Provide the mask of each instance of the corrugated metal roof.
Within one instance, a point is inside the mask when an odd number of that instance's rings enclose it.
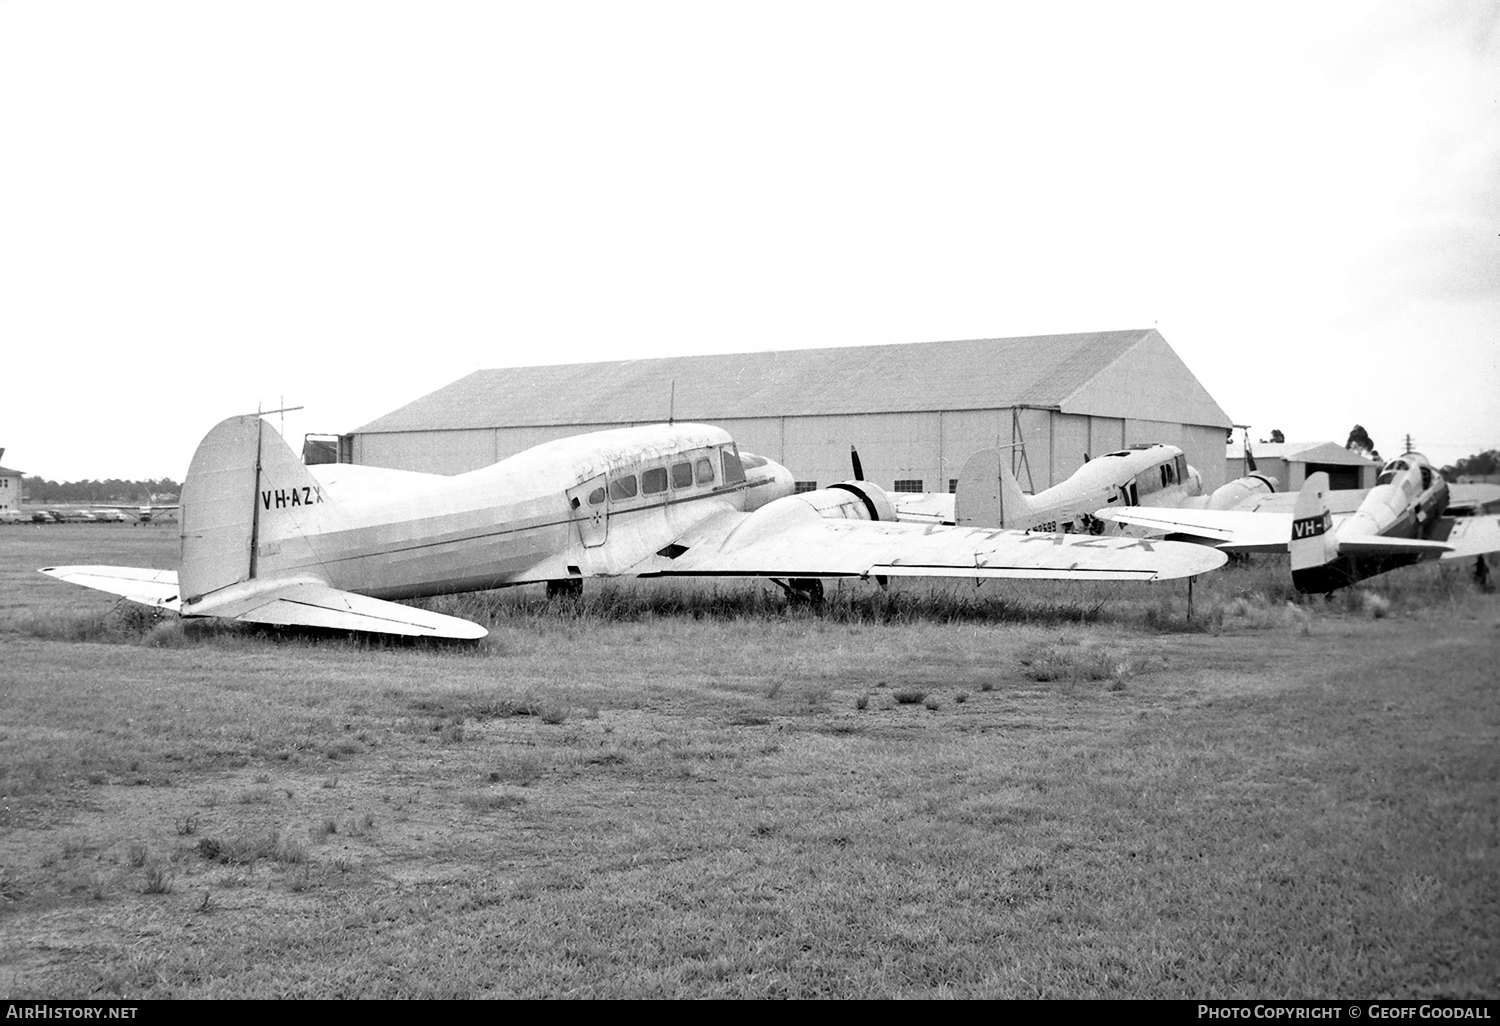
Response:
[[[675,381],[675,419],[706,422],[757,417],[1006,408],[1019,405],[1057,406],[1142,341],[1166,345],[1154,328],[1121,331],[683,357],[481,370],[357,429],[359,433],[666,421]]]

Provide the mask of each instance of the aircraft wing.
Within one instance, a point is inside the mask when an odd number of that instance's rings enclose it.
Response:
[[[1449,503],[1446,513],[1450,516],[1470,516],[1480,514],[1500,507],[1500,485],[1484,484],[1449,484]]]
[[[955,524],[955,495],[948,493],[913,493],[891,492],[889,496],[896,511],[898,520],[913,523]]]
[[[1101,580],[1159,580],[1196,575],[1220,567],[1227,557],[1217,549],[1133,538],[991,530],[883,521],[827,519],[816,516],[756,520],[766,509],[753,514],[725,512],[697,526],[674,543],[626,572],[641,576],[730,576],[780,578],[903,576]]]
[[[1290,543],[1292,517],[1290,513],[1186,509],[1165,507],[1127,507],[1119,509],[1103,509],[1096,513],[1100,518],[1147,529],[1168,536],[1216,546],[1227,552],[1286,551]]]
[[[1254,496],[1231,512],[1251,512],[1260,513],[1271,512],[1291,514],[1295,508],[1298,491],[1270,493]],[[1337,489],[1327,491],[1326,496],[1330,513],[1336,517],[1356,511],[1369,491],[1364,489]]]
[[[109,566],[63,566],[42,568],[40,572],[71,583],[119,595],[141,604],[173,610],[179,609],[177,571]]]

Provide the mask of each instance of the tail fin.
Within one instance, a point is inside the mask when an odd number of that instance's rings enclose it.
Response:
[[[1299,494],[1294,508],[1289,549],[1294,582],[1300,591],[1323,591],[1332,589],[1321,586],[1330,575],[1327,567],[1338,558],[1338,546],[1332,528],[1328,502],[1329,478],[1325,472],[1318,472],[1308,477]]]
[[[1006,464],[1003,449],[984,449],[973,454],[965,463],[960,473],[955,498],[955,522],[960,526],[1018,529],[1029,527],[1035,520],[1032,504]]]
[[[276,431],[258,415],[244,415],[223,420],[206,435],[195,452],[181,495],[181,545],[179,583],[184,608],[210,593],[257,576],[257,549],[264,514],[324,502],[319,485]]]

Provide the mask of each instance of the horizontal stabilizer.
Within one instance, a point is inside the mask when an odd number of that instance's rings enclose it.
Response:
[[[1445,542],[1453,550],[1440,557],[1445,560],[1463,559],[1500,551],[1500,517],[1487,516],[1455,520]]]
[[[337,589],[316,581],[302,579],[282,581],[257,580],[225,588],[190,606],[186,615],[215,616],[275,625],[312,627],[411,636],[474,640],[487,636],[487,629],[466,620]]]
[[[1420,539],[1411,539],[1383,536],[1369,536],[1338,540],[1338,554],[1343,555],[1412,555],[1422,558],[1438,558],[1454,548],[1445,542]]]
[[[178,580],[176,571],[112,566],[62,566],[42,568],[40,572],[67,582],[122,596],[132,601],[154,607],[177,610],[179,606]]]

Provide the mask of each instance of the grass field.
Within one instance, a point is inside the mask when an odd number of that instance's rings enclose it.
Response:
[[[1184,586],[958,587],[936,593],[842,588],[822,611],[786,608],[770,588],[597,587],[576,606],[522,593],[455,597],[433,605],[489,624],[492,636],[475,646],[374,643],[154,620],[34,572],[52,562],[174,566],[173,529],[58,524],[0,530],[0,991],[5,997],[1263,997],[1500,996],[1500,596],[1477,593],[1464,571],[1410,567],[1327,601],[1290,602],[1284,561],[1233,567],[1198,581],[1189,620]]]

